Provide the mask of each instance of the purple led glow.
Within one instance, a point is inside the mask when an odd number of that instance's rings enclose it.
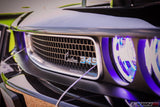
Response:
[[[148,43],[150,42],[146,39],[141,39],[140,41],[139,39],[138,50],[138,58],[141,71],[145,80],[148,85],[153,91],[154,92],[158,95],[160,96],[160,88],[156,83],[154,78],[153,80],[152,74],[153,76],[153,72],[158,78],[158,74],[157,76],[156,72],[159,73],[158,69],[154,69],[159,67],[157,67],[158,65],[159,61],[159,59],[157,63],[157,59],[156,61],[157,57],[159,57],[160,53],[158,52],[160,52],[157,47],[160,47],[155,45],[158,43],[159,45],[159,40],[155,39],[153,39],[151,40],[151,44]]]
[[[130,46],[131,47],[130,48],[134,50],[130,52],[134,52],[132,54],[128,55],[128,51],[126,54],[125,52],[127,51],[121,51],[122,47],[127,48],[130,47],[126,47],[123,45],[127,45],[132,44],[132,45],[134,44],[130,43],[131,39],[127,38],[127,41],[126,38],[114,39],[113,39],[112,43],[114,44],[112,44],[113,46],[112,51],[116,52],[118,53],[113,53],[117,55],[114,55],[114,59],[116,59],[115,64],[116,62],[116,66],[118,65],[120,67],[117,67],[119,69],[120,68],[121,71],[116,71],[115,68],[112,63],[113,63],[113,59],[111,59],[111,54],[112,54],[109,48],[110,46],[111,48],[111,45],[109,45],[109,37],[108,39],[107,37],[102,39],[102,45],[103,55],[106,67],[107,67],[108,71],[114,80],[116,82],[121,85],[128,85],[129,83],[130,82],[132,82],[135,74],[136,68],[135,63],[136,65],[135,51],[134,48],[131,48],[132,47],[134,46]],[[128,82],[123,79],[122,78],[122,77],[118,75],[121,74],[126,80],[126,78],[130,81]],[[134,56],[135,59],[133,60],[132,60]],[[117,43],[117,41],[118,39],[119,43]],[[121,55],[118,54],[122,53],[121,54]],[[124,74],[125,76],[122,75]],[[128,50],[130,50],[129,48]],[[132,67],[133,66],[135,67]]]

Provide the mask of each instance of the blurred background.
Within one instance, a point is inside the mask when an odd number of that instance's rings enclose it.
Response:
[[[21,12],[27,11],[41,9],[39,8],[48,9],[52,9],[63,6],[63,5],[74,4],[79,4],[79,6],[82,0],[0,0],[0,13],[6,13]],[[110,0],[87,0],[87,4],[96,4],[96,2],[101,3],[105,3]]]

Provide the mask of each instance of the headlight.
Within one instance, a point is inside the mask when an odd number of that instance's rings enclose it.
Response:
[[[141,39],[139,42],[138,48],[138,52],[139,58],[138,56],[140,68],[145,80],[149,86],[156,94],[160,95],[160,39],[155,38],[150,40],[146,39]]]
[[[123,76],[121,77],[129,82],[132,82],[133,81],[136,70],[136,56],[134,46],[131,38],[125,37],[126,38],[122,37],[117,37],[113,38],[112,46],[113,56],[117,70],[118,70],[117,73],[119,73],[120,76]]]
[[[118,37],[118,36],[111,39],[103,38],[102,41],[102,45],[103,55],[105,63],[106,66],[113,79],[118,83],[122,85],[127,85],[131,82],[133,81],[137,68],[136,65],[136,56],[134,47],[132,39],[128,37]]]

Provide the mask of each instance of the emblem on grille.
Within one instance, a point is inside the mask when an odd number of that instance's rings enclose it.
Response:
[[[97,61],[96,58],[88,57],[88,58],[84,56],[80,56],[80,63],[83,64],[96,65],[97,65]]]
[[[77,61],[74,57],[70,57],[69,54],[69,52],[67,52],[64,56],[64,60],[67,62],[78,63],[78,59]]]

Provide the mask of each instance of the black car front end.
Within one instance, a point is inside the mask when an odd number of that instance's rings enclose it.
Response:
[[[62,102],[60,102],[60,106],[115,106],[119,105],[124,106],[130,106],[138,104],[137,102],[148,102],[153,104],[159,102],[160,90],[160,56],[160,35],[158,15],[147,10],[158,10],[160,6],[158,2],[140,6],[136,6],[124,8],[125,7],[113,7],[113,8],[101,6],[101,5],[85,7],[79,7],[50,10],[41,10],[27,13],[21,16],[13,23],[11,28],[14,32],[15,41],[14,58],[15,60],[22,70],[19,75],[8,80],[6,87],[14,92],[21,93],[24,97],[26,105],[29,106],[29,102],[26,96],[30,96],[35,101],[34,103],[40,105],[36,101],[45,103],[43,104],[55,105],[59,100],[60,95],[62,95],[68,87],[74,85],[64,98]],[[72,85],[76,81],[78,82]]]

